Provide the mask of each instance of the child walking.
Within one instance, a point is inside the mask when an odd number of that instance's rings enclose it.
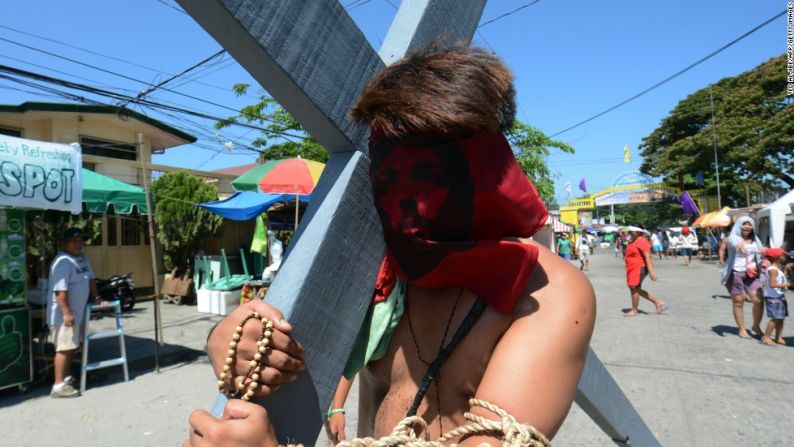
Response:
[[[770,319],[761,341],[764,345],[776,346],[777,344],[786,345],[782,335],[784,318],[788,316],[787,302],[785,296],[785,291],[790,285],[787,280],[788,272],[784,270],[783,266],[787,258],[787,253],[783,250],[779,248],[771,248],[765,251],[765,255],[771,263],[767,270],[767,279],[764,289],[764,299],[767,311],[767,315]],[[777,331],[774,341],[771,337],[773,330]]]

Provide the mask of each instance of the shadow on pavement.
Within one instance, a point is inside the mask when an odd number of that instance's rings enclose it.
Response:
[[[54,354],[53,345],[48,342],[42,355],[37,355],[34,361],[36,365],[35,379],[23,393],[16,386],[0,391],[0,407],[5,407],[21,403],[29,399],[47,396],[50,391],[53,379],[51,365]],[[125,335],[125,346],[127,351],[129,378],[131,382],[139,376],[155,371],[155,345],[153,339]],[[200,361],[207,362],[206,352],[175,344],[164,344],[160,349],[160,358],[159,365],[161,369],[192,362]],[[88,372],[86,380],[86,391],[117,384],[124,383],[122,366],[116,366]],[[102,339],[91,343],[89,353],[89,362],[119,357],[119,347],[117,339]],[[72,367],[72,375],[75,379],[74,387],[79,389],[82,353],[77,351]]]
[[[730,300],[732,298],[728,295],[722,295],[716,294],[718,295],[712,295],[712,299],[718,299],[718,298],[722,299],[726,299]]]
[[[649,315],[649,313],[640,309],[638,309],[638,314],[641,315]],[[621,310],[624,315],[628,313],[631,309],[632,308],[623,308]]]
[[[722,337],[726,334],[734,335],[734,336],[738,337],[738,328],[734,326],[721,325],[717,325],[710,328],[713,332]]]

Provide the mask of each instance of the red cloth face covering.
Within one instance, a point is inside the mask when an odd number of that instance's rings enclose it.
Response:
[[[538,231],[547,219],[547,211],[535,188],[520,168],[506,138],[501,133],[480,135],[457,141],[395,141],[382,137],[374,130],[370,140],[371,165],[370,170],[375,205],[382,223],[387,251],[376,285],[375,301],[383,300],[390,294],[397,276],[417,286],[434,288],[443,287],[465,287],[499,312],[510,313],[537,263],[538,248],[509,238],[528,238]]]

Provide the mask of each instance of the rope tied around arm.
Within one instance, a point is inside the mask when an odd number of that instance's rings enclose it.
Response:
[[[457,447],[457,444],[444,444],[451,440],[462,436],[481,435],[495,436],[503,440],[503,446],[516,447],[550,447],[551,443],[542,433],[533,427],[520,423],[512,416],[504,410],[484,400],[473,398],[468,401],[471,408],[478,407],[485,408],[498,416],[499,420],[489,419],[467,412],[463,415],[469,423],[451,430],[435,441],[430,441],[418,438],[414,427],[419,427],[423,431],[427,428],[427,424],[421,417],[415,416],[407,417],[397,424],[391,435],[377,439],[369,437],[363,438],[358,438],[338,443],[336,447]]]

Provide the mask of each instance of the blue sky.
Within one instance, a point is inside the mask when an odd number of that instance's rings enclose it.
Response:
[[[495,50],[514,70],[520,108],[518,117],[551,135],[616,104],[708,54],[786,8],[785,0],[721,0],[646,2],[619,0],[600,2],[565,0],[543,0],[479,29],[474,44]],[[4,19],[0,26],[0,37],[151,83],[167,78],[218,51],[221,47],[171,0],[78,1],[31,0],[4,7]],[[576,155],[553,154],[548,161],[557,176],[557,198],[563,203],[567,198],[563,185],[570,180],[574,189],[583,176],[591,192],[609,186],[618,175],[640,165],[637,146],[683,97],[726,76],[733,76],[785,51],[785,22],[783,16],[732,47],[650,93],[594,121],[555,137],[576,147]],[[242,148],[256,136],[256,131],[229,128],[216,137],[210,120],[168,116],[147,109],[146,113],[199,136],[201,145],[175,148],[156,158],[157,163],[208,170],[252,162],[256,155]],[[141,91],[147,86],[0,40],[0,64],[16,67],[107,88]],[[198,82],[168,84],[174,90],[234,109],[255,101],[250,97],[237,98],[228,88],[235,82],[257,83],[232,59],[226,55],[220,63],[200,69]],[[373,46],[378,48],[396,11],[399,0],[342,0]],[[160,90],[150,98],[221,116],[232,115],[230,110]],[[0,78],[0,103],[13,104],[30,100],[64,101],[6,88],[29,89]],[[532,2],[520,0],[489,0],[482,22]],[[29,33],[145,66],[152,70],[43,40]],[[623,147],[628,144],[632,153],[631,166],[622,162]],[[237,142],[231,153],[222,150],[221,140]]]

